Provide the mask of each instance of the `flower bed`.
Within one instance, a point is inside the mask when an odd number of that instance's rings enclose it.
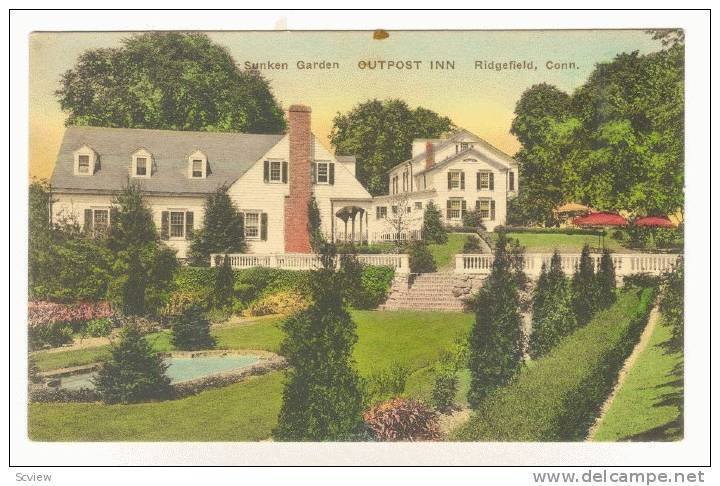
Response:
[[[109,302],[88,302],[76,304],[65,304],[42,301],[30,301],[28,307],[28,328],[29,346],[32,351],[46,347],[56,347],[71,342],[73,332],[90,330],[92,335],[104,335],[109,334],[112,325],[107,321],[115,316]]]

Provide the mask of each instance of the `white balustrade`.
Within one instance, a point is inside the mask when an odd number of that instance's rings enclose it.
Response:
[[[672,269],[680,256],[679,254],[611,253],[611,257],[614,265],[616,276],[621,277],[641,273],[646,273],[654,275],[659,275]],[[487,274],[491,273],[494,256],[490,254],[456,254],[455,259],[455,272],[463,274]],[[549,267],[552,257],[552,253],[527,253],[524,255],[523,270],[528,276],[535,277],[539,275],[543,264]],[[561,267],[566,274],[573,274],[580,260],[580,253],[575,254],[561,254]],[[595,253],[590,255],[597,269],[598,268],[602,255]]]
[[[294,270],[313,270],[321,267],[321,261],[319,256],[315,254],[228,254],[229,261],[232,268],[239,269],[258,267],[264,267]],[[409,256],[405,254],[357,254],[358,261],[364,264],[374,266],[386,266],[394,268],[397,274],[409,274]],[[213,267],[221,264],[224,255],[218,254],[212,254],[210,260]],[[337,258],[338,264],[341,259]]]

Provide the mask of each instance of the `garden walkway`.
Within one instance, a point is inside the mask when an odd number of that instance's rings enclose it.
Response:
[[[644,352],[648,345],[658,323],[660,314],[657,305],[652,310],[645,328],[642,333],[638,342],[630,355],[626,360],[618,375],[617,381],[612,391],[602,407],[600,414],[593,425],[588,432],[587,441],[592,441],[598,428],[611,406],[617,394],[621,388],[629,372],[633,367],[639,356]]]

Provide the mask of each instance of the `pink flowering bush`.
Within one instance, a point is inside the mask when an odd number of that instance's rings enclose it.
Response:
[[[63,304],[43,301],[29,302],[28,313],[28,323],[31,328],[38,326],[48,325],[58,323],[80,323],[92,320],[110,318],[115,316],[109,302],[88,302],[76,304]]]
[[[114,316],[113,310],[108,302],[83,303],[75,304],[64,304],[41,301],[29,302],[28,313],[28,321],[29,329],[28,333],[30,350],[34,350],[49,346],[54,347],[72,342],[73,329],[84,329],[88,323],[95,323],[106,321]]]

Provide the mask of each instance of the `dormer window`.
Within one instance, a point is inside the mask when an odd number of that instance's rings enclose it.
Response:
[[[88,155],[79,155],[78,158],[78,173],[83,174],[90,174],[90,156]]]
[[[85,145],[74,152],[74,175],[89,176],[93,175],[96,169],[97,155],[93,149]]]
[[[153,164],[152,156],[146,149],[140,149],[133,154],[132,161],[131,173],[133,177],[150,178],[152,174]]]
[[[208,173],[207,160],[207,156],[202,152],[197,150],[193,153],[189,155],[188,162],[189,163],[188,170],[188,177],[195,179],[206,178]]]

